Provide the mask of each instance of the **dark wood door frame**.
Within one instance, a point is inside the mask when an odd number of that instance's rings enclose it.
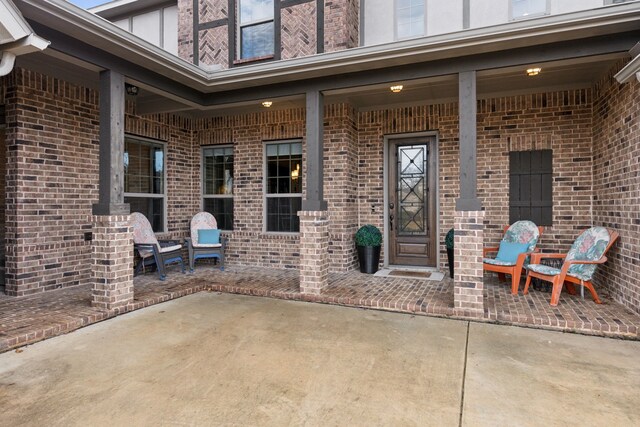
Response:
[[[397,265],[439,267],[439,252],[438,235],[439,213],[438,178],[439,174],[438,147],[437,133],[433,132],[420,133],[385,136],[384,155],[384,265]],[[429,146],[429,154],[427,174],[427,180],[429,187],[427,198],[428,211],[425,219],[429,234],[425,238],[425,246],[429,260],[414,259],[411,263],[406,257],[403,262],[398,262],[399,257],[392,257],[392,251],[398,250],[397,242],[391,237],[395,235],[399,223],[398,212],[397,195],[391,187],[397,179],[397,170],[394,164],[395,154],[398,145],[418,145],[425,144]]]

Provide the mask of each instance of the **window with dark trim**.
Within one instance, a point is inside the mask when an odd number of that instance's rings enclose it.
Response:
[[[520,220],[530,220],[540,226],[552,226],[553,215],[552,180],[552,150],[536,150],[534,151],[527,151],[511,152],[509,162],[510,179],[509,200],[509,207],[510,223]]]
[[[272,55],[274,54],[275,34],[274,15],[275,11],[274,6],[274,0],[238,0],[238,14],[239,58],[244,59],[257,58]]]
[[[268,143],[265,148],[266,172],[265,210],[266,218],[266,232],[299,232],[299,220],[297,213],[301,209],[302,195],[302,143],[298,141],[284,141],[275,143]]]
[[[154,232],[165,232],[165,201],[166,197],[165,178],[165,147],[162,143],[134,137],[126,136],[125,141],[124,164],[124,184],[125,188],[124,201],[130,205],[131,212],[139,212],[144,214],[150,222]]]
[[[233,217],[234,207],[233,190],[234,168],[234,150],[232,146],[224,146],[222,147],[204,147],[202,152],[203,158],[203,180],[202,184],[203,192],[203,210],[212,214],[216,219],[218,228],[224,230],[233,230]]]

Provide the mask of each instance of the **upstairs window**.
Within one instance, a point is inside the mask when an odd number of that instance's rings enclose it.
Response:
[[[302,143],[298,141],[285,141],[266,144],[266,204],[266,232],[299,232],[299,220],[297,213],[301,209],[302,197]]]
[[[165,177],[165,149],[163,143],[125,136],[124,170],[124,183],[125,187],[124,202],[130,204],[130,212],[139,212],[145,215],[150,222],[154,232],[165,232],[165,200],[166,196]]]
[[[240,58],[245,59],[269,56],[274,54],[274,0],[239,0],[239,42]]]
[[[233,147],[229,146],[223,147],[208,147],[203,149],[203,210],[212,214],[216,219],[218,228],[224,230],[233,230],[233,215],[234,207],[233,188],[234,166],[234,156]]]
[[[529,220],[540,226],[551,226],[553,210],[552,183],[552,150],[536,150],[532,151],[511,152],[509,162],[510,177],[509,204],[510,224],[520,220]]]
[[[177,6],[169,6],[149,11],[112,22],[117,26],[157,46],[161,47],[174,55],[178,55],[178,10]]]
[[[549,9],[548,0],[511,0],[511,19],[518,19],[544,15],[549,13]]]
[[[397,0],[396,5],[396,30],[398,39],[402,39],[421,36],[425,35],[425,0]]]

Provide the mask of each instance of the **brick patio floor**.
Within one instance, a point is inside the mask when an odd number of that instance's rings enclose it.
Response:
[[[193,274],[182,275],[177,269],[170,269],[166,282],[160,282],[155,274],[149,273],[134,279],[135,299],[126,309],[118,311],[104,311],[90,306],[91,290],[89,286],[79,286],[18,298],[0,295],[0,352],[68,332],[117,315],[201,291],[212,291],[351,306],[453,318],[453,282],[447,278],[440,282],[394,277],[375,277],[357,272],[330,273],[329,285],[320,296],[301,295],[298,291],[298,271],[245,267],[229,267],[223,272],[202,266]],[[519,296],[510,295],[510,286],[496,282],[493,276],[485,276],[485,318],[475,320],[630,339],[639,339],[640,316],[612,301],[605,295],[600,295],[604,304],[596,305],[588,295],[583,299],[563,293],[559,306],[554,308],[549,305],[550,294],[532,290],[528,296],[522,296],[522,285]]]

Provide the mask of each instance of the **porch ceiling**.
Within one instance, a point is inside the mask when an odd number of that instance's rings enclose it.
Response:
[[[478,99],[500,96],[591,87],[619,59],[626,56],[622,53],[602,55],[478,71]],[[457,74],[443,76],[396,82],[404,86],[403,92],[396,94],[391,92],[388,84],[369,85],[326,91],[325,103],[346,102],[363,111],[386,108],[457,101],[458,93]],[[166,93],[159,93],[153,88],[137,81],[128,80],[141,88],[138,95],[128,99],[135,102],[139,113],[144,114],[166,112],[177,112],[194,117],[210,117],[250,113],[264,111],[260,101],[268,99],[273,101],[272,110],[295,108],[303,108],[305,104],[304,95],[272,98],[213,106],[203,110],[201,106],[195,107],[177,98],[168,98]],[[97,90],[101,68],[77,59],[67,57],[55,51],[19,57],[17,61],[18,66],[37,71]],[[534,77],[526,76],[525,69],[533,66],[542,67],[542,73]]]
[[[531,64],[527,66],[510,67],[487,70],[478,72],[478,82],[477,86],[479,99],[501,96],[590,87],[602,77],[618,59],[623,58],[625,54],[609,54],[592,57]],[[325,104],[345,102],[362,111],[384,108],[389,108],[457,101],[458,97],[458,76],[454,74],[429,78],[396,82],[404,86],[402,93],[392,93],[389,88],[390,84],[381,84],[355,87],[325,92]],[[162,96],[143,89],[136,100],[140,112],[179,111],[197,117],[206,117],[230,115],[264,111],[260,100],[213,106],[205,110],[191,108],[183,104],[168,101]],[[279,98],[263,98],[273,101],[272,109],[304,108],[305,104],[304,96],[291,96]],[[530,77],[526,75],[525,70],[531,67],[539,67],[543,70],[538,76]]]
[[[479,71],[477,75],[477,83],[478,99],[520,94],[591,87],[597,81],[610,69],[614,62],[625,56],[620,54],[611,54],[594,57],[532,64],[525,66],[511,67]],[[346,102],[363,111],[384,108],[458,101],[458,79],[456,74],[442,77],[407,81],[399,81],[404,87],[401,93],[392,93],[389,88],[389,84],[370,86],[327,92],[327,102]],[[526,76],[525,69],[538,66],[543,70],[539,75],[532,77]]]

